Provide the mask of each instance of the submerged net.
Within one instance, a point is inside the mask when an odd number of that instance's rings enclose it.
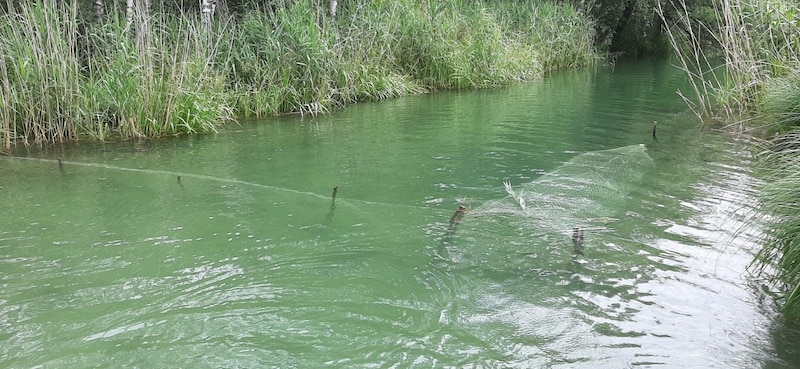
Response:
[[[531,182],[513,186],[508,181],[504,184],[510,196],[502,199],[490,201],[471,211],[471,216],[479,216],[504,214],[523,217],[533,221],[542,228],[560,232],[569,231],[575,226],[585,227],[596,221],[606,224],[607,217],[620,206],[629,192],[639,184],[646,169],[654,164],[643,145],[634,145],[613,149],[590,152],[579,155],[550,172]]]

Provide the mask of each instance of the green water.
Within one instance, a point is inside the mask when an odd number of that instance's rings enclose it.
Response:
[[[540,82],[498,89],[433,94],[359,105],[326,116],[274,118],[266,122],[247,122],[218,135],[102,145],[87,144],[31,151],[17,148],[17,158],[0,158],[0,187],[3,204],[0,227],[0,367],[17,368],[189,368],[625,368],[629,367],[800,368],[799,332],[782,323],[771,298],[746,273],[758,230],[741,222],[752,209],[754,184],[743,142],[699,127],[674,92],[683,86],[683,76],[665,63],[639,63],[552,76]],[[573,224],[586,229],[583,254],[575,254],[570,237]],[[503,180],[528,197],[524,210],[504,189]],[[461,222],[450,226],[449,219],[461,201],[471,205]],[[651,136],[653,121],[659,121],[657,141]],[[631,161],[616,160],[634,152]],[[598,157],[597,165],[580,165]]]

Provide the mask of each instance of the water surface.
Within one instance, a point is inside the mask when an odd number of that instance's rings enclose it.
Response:
[[[797,331],[782,323],[772,302],[744,272],[755,247],[752,230],[744,221],[753,204],[754,185],[744,142],[699,127],[674,92],[683,86],[683,76],[665,63],[641,63],[554,75],[538,82],[497,89],[432,94],[354,106],[328,115],[243,122],[222,134],[131,143],[87,144],[30,151],[17,147],[16,158],[0,158],[0,185],[5,206],[0,221],[0,366],[12,368],[152,367],[241,368],[395,367],[438,368],[595,368],[602,367],[791,368],[800,366]],[[583,254],[575,254],[571,238],[573,225],[586,229]],[[503,180],[527,196],[524,210],[504,189]],[[450,217],[461,202],[471,207],[458,224],[450,225]],[[622,152],[636,152],[635,162],[616,161]],[[652,137],[653,121],[658,121],[658,139]],[[597,165],[579,166],[598,157]]]

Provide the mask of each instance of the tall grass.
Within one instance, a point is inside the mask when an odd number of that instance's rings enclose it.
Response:
[[[787,318],[794,321],[800,321],[800,207],[797,202],[800,197],[800,134],[800,130],[794,130],[760,145],[760,167],[764,180],[760,197],[761,203],[759,219],[765,226],[762,246],[753,263],[753,269],[759,276],[763,276],[781,293],[782,309]]]
[[[334,55],[330,47],[329,34],[323,30],[321,15],[316,12],[311,0],[289,3],[275,10],[262,9],[245,14],[237,26],[230,42],[231,68],[228,72],[228,80],[234,100],[236,110],[245,116],[283,113],[288,112],[314,113],[323,111],[328,107],[331,85],[331,75],[335,70]]]
[[[9,13],[0,24],[0,34],[4,35],[0,41],[0,73],[4,80],[2,92],[4,126],[2,134],[7,145],[18,137],[26,141],[70,140],[76,138],[76,131],[73,126],[74,122],[82,120],[81,111],[72,108],[81,104],[81,96],[79,88],[81,78],[76,45],[77,36],[76,8],[62,6],[59,12],[51,11],[46,7],[53,4],[36,3],[29,7],[22,7],[19,13]]]
[[[126,139],[194,132],[213,131],[219,121],[231,118],[231,112],[224,99],[224,79],[211,65],[216,52],[214,39],[195,26],[201,23],[182,17],[155,20],[141,7],[137,8],[132,23],[119,14],[103,24],[87,25],[81,23],[74,1],[71,7],[54,0],[40,0],[3,15],[0,24],[0,75],[3,79],[0,117],[4,118],[0,135],[7,150],[17,139],[27,144],[76,140],[82,138],[106,139],[110,137]]]
[[[97,138],[104,139],[109,133],[125,138],[137,138],[186,133],[215,131],[218,123],[232,118],[232,113],[226,104],[224,78],[212,67],[220,39],[209,36],[205,30],[197,28],[200,24],[198,20],[191,21],[183,17],[157,20],[148,16],[145,11],[139,9],[135,14],[135,26],[132,30],[125,27],[127,20],[119,17],[91,30],[88,36],[88,44],[98,51],[90,53],[84,88],[84,96],[94,108],[94,129],[88,131]],[[136,37],[129,36],[132,31]]]
[[[84,21],[78,8],[53,0],[35,0],[0,15],[0,92],[0,138],[7,149],[17,142],[40,143],[83,139],[136,138],[185,133],[213,131],[233,116],[258,116],[288,113],[314,114],[359,101],[382,99],[440,89],[488,87],[536,78],[551,70],[581,67],[594,62],[592,23],[567,3],[551,4],[537,1],[489,0],[466,1],[358,0],[342,2],[335,19],[326,14],[326,2],[318,0],[279,0],[231,18],[217,17],[212,29],[203,26],[198,14],[150,13],[142,1],[132,14],[112,13],[102,23]]]
[[[693,20],[684,1],[670,2],[672,9],[666,9],[659,3],[658,12],[664,22],[668,37],[676,53],[679,66],[690,78],[693,88],[690,95],[682,95],[687,103],[698,116],[730,123],[729,127],[747,130],[765,127],[744,124],[753,119],[768,123],[778,111],[764,111],[765,101],[771,95],[780,96],[781,83],[773,84],[774,79],[797,78],[800,74],[800,41],[798,37],[798,14],[791,2],[780,0],[724,0],[719,2],[712,2],[715,22],[711,24],[702,24]],[[710,36],[715,42],[711,48],[701,40]],[[668,18],[668,13],[677,14]]]
[[[800,197],[800,98],[800,15],[794,2],[781,0],[725,0],[714,3],[716,24],[696,24],[691,22],[683,2],[674,9],[681,16],[674,22],[669,21],[663,9],[659,9],[680,64],[694,83],[695,99],[685,98],[700,117],[712,117],[728,123],[724,126],[763,137],[756,140],[758,168],[765,181],[760,190],[761,207],[753,223],[764,225],[763,247],[752,264],[752,270],[782,291],[783,310],[788,319],[800,321],[800,208],[796,200]],[[718,47],[711,52],[698,41],[702,32],[711,33]]]
[[[535,78],[550,70],[588,65],[594,60],[591,23],[571,7],[530,1],[499,1],[491,2],[458,0],[440,1],[344,1],[335,20],[324,15],[313,0],[281,3],[275,10],[264,9],[246,14],[238,24],[232,40],[229,79],[237,111],[244,115],[261,115],[289,112],[314,113],[361,100],[381,99],[440,89],[487,87]]]

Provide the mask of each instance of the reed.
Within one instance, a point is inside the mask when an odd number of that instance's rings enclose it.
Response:
[[[231,63],[235,72],[228,73],[237,111],[245,115],[264,115],[289,112],[314,113],[362,100],[381,99],[440,89],[487,87],[535,78],[550,70],[583,66],[594,62],[590,22],[568,5],[553,5],[530,2],[499,1],[493,2],[455,0],[436,2],[401,0],[389,2],[353,1],[342,3],[337,17],[332,19],[319,12],[317,2],[306,0],[277,5],[277,9],[263,9],[246,14],[236,28],[231,47]]]
[[[7,149],[16,142],[42,143],[81,139],[138,138],[175,134],[214,131],[234,116],[259,116],[289,113],[314,114],[359,101],[383,99],[441,89],[488,87],[537,78],[550,70],[581,67],[594,61],[591,22],[569,5],[513,0],[379,1],[355,0],[341,3],[336,18],[330,17],[320,0],[273,1],[261,8],[250,8],[238,18],[216,18],[209,30],[196,14],[152,13],[141,1],[132,13],[110,12],[102,22],[82,19],[78,8],[53,0],[36,0],[14,7],[0,17],[0,92],[0,138]]]
[[[87,43],[99,52],[89,54],[86,99],[94,102],[94,130],[90,130],[97,138],[104,139],[109,133],[124,138],[138,138],[187,133],[215,131],[219,123],[232,119],[232,113],[226,102],[224,77],[214,68],[221,36],[214,36],[200,27],[201,22],[186,15],[179,17],[153,18],[144,8],[136,8],[132,23],[119,14],[107,23],[91,29]]]
[[[555,4],[544,2],[522,2],[510,2],[502,7],[497,8],[500,17],[506,25],[504,29],[516,43],[531,45],[542,72],[573,68],[578,68],[594,63],[596,56],[593,45],[595,32],[589,19],[570,5],[563,3]]]
[[[800,55],[797,20],[791,3],[782,1],[752,0],[726,0],[712,3],[715,22],[711,24],[698,23],[692,18],[684,1],[673,2],[671,10],[662,8],[660,2],[657,11],[665,24],[665,28],[678,60],[678,65],[689,77],[693,90],[691,94],[681,94],[689,106],[700,118],[729,123],[726,128],[735,127],[741,131],[765,128],[745,123],[754,120],[769,122],[772,112],[762,110],[765,106],[764,98],[782,96],[781,91],[772,90],[786,85],[772,82],[774,78],[797,78]],[[715,41],[710,47],[702,40],[709,36]],[[667,12],[677,16],[668,17]]]
[[[246,116],[284,113],[288,112],[315,113],[328,109],[331,84],[330,80],[335,58],[330,49],[329,35],[321,26],[322,19],[310,0],[289,3],[275,10],[264,9],[248,12],[233,33],[230,52],[232,69],[228,73],[231,90],[234,96],[234,106],[239,113]]]
[[[760,189],[760,207],[750,223],[763,225],[764,229],[761,249],[752,263],[754,274],[765,279],[781,293],[783,313],[791,320],[800,321],[800,208],[796,205],[800,193],[800,72],[800,29],[794,3],[780,0],[725,0],[714,4],[716,24],[696,24],[690,21],[685,3],[680,3],[673,10],[680,15],[675,23],[670,23],[663,8],[659,10],[678,58],[680,67],[687,73],[693,83],[695,99],[686,98],[689,105],[701,118],[714,118],[726,123],[725,128],[751,132],[763,136],[767,140],[757,140],[757,169],[764,182]],[[717,45],[713,50],[718,52],[722,63],[699,41],[701,32],[710,32]]]
[[[39,2],[20,9],[18,13],[5,14],[0,22],[0,32],[5,40],[0,46],[1,55],[0,72],[4,79],[2,89],[3,140],[7,146],[19,137],[26,142],[59,141],[76,139],[75,122],[81,119],[81,112],[71,108],[81,102],[80,85],[81,78],[77,52],[77,33],[76,8],[63,6],[58,12],[49,10],[50,4]]]
[[[797,203],[800,193],[800,160],[797,155],[800,151],[800,131],[794,130],[779,136],[781,138],[763,142],[760,146],[760,170],[764,180],[760,197],[761,202],[759,220],[764,226],[764,234],[761,248],[753,262],[752,268],[756,275],[763,277],[778,291],[784,314],[789,320],[800,321],[800,208]]]
[[[761,94],[761,101],[759,114],[763,117],[760,123],[762,128],[766,128],[770,135],[779,136],[785,133],[790,132],[800,126],[800,74],[792,74],[778,77],[774,77],[764,83],[763,90]]]
[[[119,13],[105,24],[89,25],[80,23],[75,3],[71,7],[53,0],[41,0],[8,12],[0,20],[0,33],[5,41],[0,46],[0,74],[3,78],[0,117],[4,118],[0,135],[7,150],[17,140],[27,143],[40,143],[72,141],[82,138],[106,139],[110,137],[126,139],[195,132],[214,131],[218,122],[230,119],[232,111],[225,105],[224,80],[211,65],[217,46],[204,31],[195,27],[200,23],[184,17],[154,20],[143,7],[136,10],[132,25]]]

